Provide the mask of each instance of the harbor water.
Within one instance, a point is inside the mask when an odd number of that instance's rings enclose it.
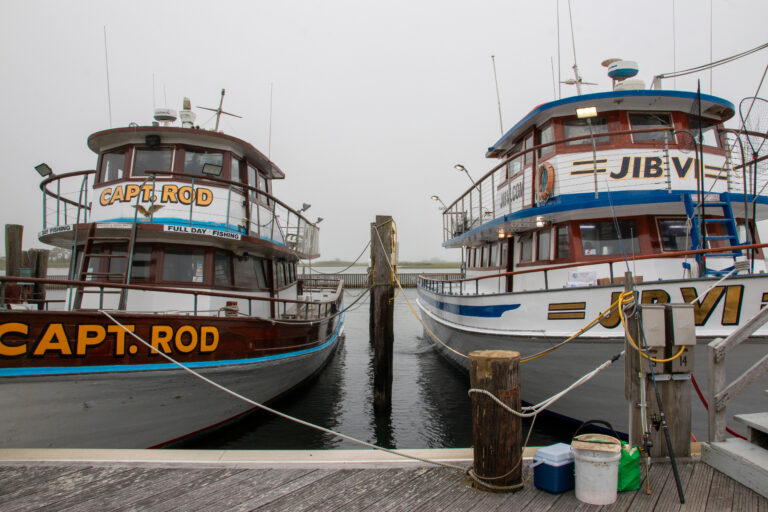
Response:
[[[375,414],[373,404],[373,347],[369,339],[369,302],[367,289],[346,289],[345,302],[350,305],[363,293],[359,300],[345,315],[345,338],[326,368],[318,375],[296,390],[271,404],[275,409],[308,422],[381,446],[391,448],[438,448],[471,447],[472,433],[468,375],[447,363],[424,337],[423,328],[405,299],[416,309],[417,290],[413,289],[402,290],[396,297],[394,316],[394,370],[391,414]],[[358,444],[292,422],[263,411],[256,411],[227,426],[178,444],[174,448],[221,449],[346,449],[361,448]],[[538,446],[569,440],[574,428],[554,419],[541,417],[537,421],[529,445]],[[529,422],[524,422],[526,434]]]

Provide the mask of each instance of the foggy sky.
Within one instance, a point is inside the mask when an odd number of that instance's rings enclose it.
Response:
[[[40,180],[32,166],[45,161],[58,173],[94,168],[97,157],[86,148],[87,135],[110,127],[104,41],[106,27],[113,127],[150,123],[154,105],[180,109],[183,96],[191,97],[193,106],[217,107],[221,88],[228,90],[223,108],[245,118],[222,118],[223,131],[253,143],[286,173],[286,180],[274,183],[275,195],[291,206],[311,203],[308,219],[321,218],[321,259],[354,259],[368,240],[370,223],[377,214],[392,215],[399,226],[400,260],[440,258],[458,260],[458,253],[441,248],[441,214],[429,196],[436,193],[448,204],[471,185],[452,165],[460,162],[477,178],[494,166],[483,154],[501,136],[491,57],[496,58],[504,128],[508,129],[537,105],[555,99],[552,64],[557,68],[556,0],[532,1],[216,1],[3,1],[0,5],[1,163],[0,208],[2,223],[24,224],[24,248],[39,246],[36,233],[42,229]],[[703,64],[710,60],[710,1],[676,0],[673,26],[672,1],[572,0],[576,55],[583,80],[600,84],[583,92],[608,91],[611,83],[599,62],[612,56],[638,61],[641,77],[649,87],[653,75]],[[768,1],[713,0],[712,54],[715,60],[764,44]],[[740,98],[754,95],[768,60],[768,51],[762,51],[712,72],[663,82],[665,87],[694,91],[700,78],[703,92],[726,98],[738,106]],[[572,77],[573,53],[566,0],[560,0],[560,70],[563,80]],[[195,109],[201,127],[214,128],[210,112]],[[563,97],[576,94],[572,86],[562,85]],[[270,147],[270,85],[273,91]]]

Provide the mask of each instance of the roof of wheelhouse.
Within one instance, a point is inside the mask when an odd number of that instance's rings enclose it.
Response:
[[[521,135],[533,126],[542,124],[551,118],[575,115],[576,108],[582,106],[595,106],[599,112],[620,110],[641,111],[690,111],[698,95],[694,92],[666,90],[619,90],[568,97],[542,104],[534,109],[501,137],[494,145],[488,148],[486,157],[491,158],[499,157],[512,148]],[[735,106],[727,100],[711,95],[701,94],[701,111],[703,117],[722,123],[731,118],[735,112]]]
[[[193,128],[187,128],[167,126],[131,126],[100,131],[90,135],[87,142],[88,147],[93,151],[98,154],[110,149],[129,144],[145,144],[147,135],[159,135],[162,144],[184,144],[225,151],[232,151],[243,156],[257,166],[261,172],[271,179],[281,179],[286,178],[284,172],[262,153],[250,144],[238,138],[215,131]]]

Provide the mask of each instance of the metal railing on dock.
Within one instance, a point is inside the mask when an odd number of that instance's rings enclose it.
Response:
[[[452,281],[461,279],[461,273],[407,273],[399,272],[398,277],[403,288],[416,288],[419,276],[429,277],[429,278],[442,281]],[[370,276],[366,273],[338,273],[336,274],[320,274],[325,278],[343,280],[345,288],[366,288],[370,286]],[[305,274],[298,275],[299,279],[304,279],[317,278],[319,274]]]

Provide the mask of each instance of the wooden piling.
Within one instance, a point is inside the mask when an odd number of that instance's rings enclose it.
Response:
[[[371,224],[372,275],[371,308],[373,327],[374,361],[374,409],[378,411],[388,411],[391,407],[391,396],[393,372],[393,343],[394,339],[393,322],[394,300],[394,283],[392,271],[392,266],[396,263],[393,259],[392,242],[392,216],[376,216],[376,222]]]
[[[482,393],[471,393],[472,409],[474,460],[474,471],[477,476],[487,482],[488,486],[478,484],[482,489],[496,490],[506,487],[510,490],[515,490],[522,481],[522,422],[520,417],[509,412],[503,408],[490,397]],[[471,388],[485,390],[497,397],[507,406],[517,411],[521,408],[519,368],[520,353],[514,351],[482,350],[469,353],[470,381]]]
[[[12,224],[5,224],[5,243],[6,265],[6,276],[20,276],[23,228],[24,226]]]

